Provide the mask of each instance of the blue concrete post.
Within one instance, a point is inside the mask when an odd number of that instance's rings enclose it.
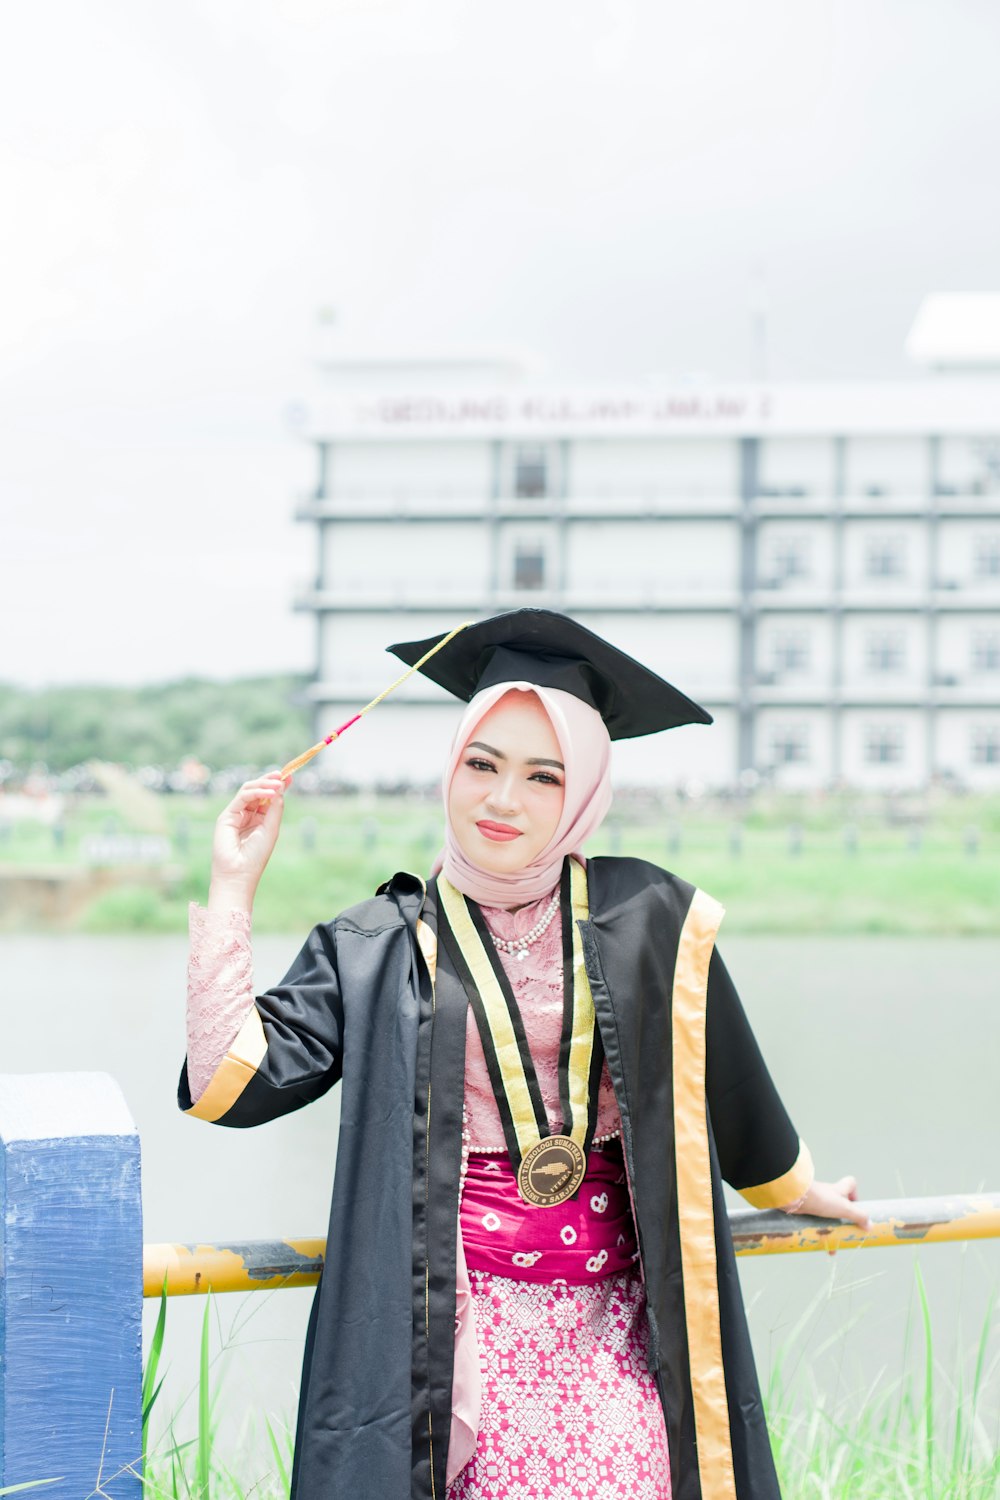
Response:
[[[61,1500],[80,1500],[96,1491],[112,1500],[137,1500],[140,1494],[142,1249],[139,1139],[121,1092],[111,1076],[100,1073],[0,1075],[0,1487],[56,1479],[37,1492]]]

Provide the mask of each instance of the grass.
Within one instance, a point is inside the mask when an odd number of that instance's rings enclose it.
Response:
[[[810,1338],[824,1295],[816,1299],[801,1317],[792,1335],[772,1360],[765,1398],[776,1463],[786,1500],[996,1500],[1000,1493],[1000,1408],[996,1395],[1000,1357],[995,1351],[995,1296],[988,1298],[968,1378],[969,1353],[959,1350],[953,1370],[944,1368],[936,1353],[930,1309],[918,1260],[914,1264],[916,1319],[906,1321],[900,1374],[892,1379],[884,1369],[867,1389],[834,1401],[816,1387],[809,1367],[793,1382],[786,1378],[788,1363],[799,1355],[795,1346]],[[855,1324],[810,1347],[812,1362],[839,1361],[854,1325],[863,1331],[864,1315],[857,1314]],[[913,1339],[913,1321],[917,1321],[919,1338]]]
[[[164,1384],[156,1379],[164,1349],[168,1300],[164,1282],[157,1320],[146,1358],[143,1377],[142,1466],[143,1496],[158,1500],[250,1500],[288,1500],[294,1441],[294,1424],[278,1424],[283,1436],[279,1437],[269,1416],[262,1419],[268,1445],[266,1458],[244,1459],[248,1472],[237,1476],[220,1450],[218,1436],[221,1387],[212,1370],[224,1354],[239,1346],[235,1335],[245,1327],[255,1308],[241,1321],[238,1315],[227,1338],[220,1335],[220,1346],[214,1356],[211,1351],[211,1314],[216,1305],[211,1293],[206,1295],[200,1342],[198,1380],[189,1395],[196,1395],[196,1432],[190,1439],[179,1439],[177,1435],[186,1401],[164,1418],[162,1439],[151,1449],[149,1435],[152,1414]],[[251,1442],[242,1436],[237,1448],[243,1453],[251,1447]],[[249,1475],[250,1464],[258,1468],[263,1460],[264,1471]],[[256,1294],[256,1306],[260,1305],[261,1294]]]
[[[997,1500],[1000,1495],[1000,1354],[996,1349],[995,1297],[989,1298],[973,1353],[959,1350],[953,1369],[944,1370],[935,1351],[932,1319],[918,1260],[914,1272],[917,1338],[909,1318],[904,1333],[900,1376],[890,1380],[883,1371],[867,1390],[854,1390],[833,1400],[817,1389],[812,1373],[825,1361],[840,1361],[856,1331],[863,1337],[863,1315],[821,1339],[819,1326],[833,1290],[833,1270],[828,1285],[805,1309],[791,1333],[771,1359],[764,1392],[773,1449],[785,1500]],[[253,1455],[243,1439],[231,1468],[217,1442],[219,1387],[211,1382],[214,1360],[234,1345],[232,1333],[216,1356],[210,1355],[210,1296],[203,1320],[199,1369],[196,1436],[178,1442],[179,1411],[166,1417],[162,1443],[146,1455],[144,1424],[145,1497],[169,1500],[284,1500],[288,1496],[294,1423],[263,1418],[260,1451]],[[164,1295],[147,1358],[144,1388],[157,1401],[156,1374],[163,1351],[167,1303]]]
[[[10,1486],[0,1487],[0,1496],[17,1493],[17,1492],[36,1489],[48,1484],[60,1482],[58,1477],[55,1477],[47,1479],[24,1482]]]
[[[759,797],[744,805],[622,797],[588,852],[636,855],[664,865],[711,892],[728,907],[726,931],[768,933],[1000,934],[1000,798],[949,797],[915,803],[862,801],[845,796],[834,798]],[[260,889],[254,916],[257,932],[299,932],[364,898],[397,868],[426,874],[441,843],[441,811],[435,800],[389,796],[289,798],[282,835]],[[169,867],[96,894],[64,924],[88,932],[184,932],[188,900],[206,897],[213,825],[220,799],[172,796],[161,799],[173,851]],[[58,835],[38,824],[14,824],[0,838],[0,871],[41,865],[83,871],[83,843],[92,834],[129,831],[127,818],[105,799],[83,798],[67,807]],[[23,928],[45,924],[8,909],[3,924]]]

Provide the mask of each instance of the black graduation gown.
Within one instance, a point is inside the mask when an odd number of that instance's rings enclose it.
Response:
[[[292,1486],[292,1500],[444,1500],[453,1365],[457,1220],[467,999],[443,949],[437,955],[435,888],[406,873],[393,876],[374,897],[313,930],[282,982],[262,995],[196,1105],[191,1102],[185,1061],[178,1090],[179,1108],[199,1118],[234,1127],[256,1126],[310,1102],[342,1081],[341,1119],[325,1268],[315,1294],[306,1339]],[[723,1178],[759,1207],[789,1203],[806,1188],[812,1166],[771,1081],[731,980],[713,944],[723,909],[704,893],[649,862],[615,857],[587,861],[590,919],[581,925],[585,959],[605,1052],[622,1119],[623,1142],[645,1280],[651,1353],[665,1412],[675,1500],[776,1500],[778,1493],[722,1193]]]

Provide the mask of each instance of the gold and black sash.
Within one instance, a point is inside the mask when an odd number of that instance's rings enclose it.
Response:
[[[586,875],[578,861],[565,860],[560,885],[563,962],[563,1017],[558,1068],[563,1132],[551,1135],[518,1004],[478,904],[458,892],[443,875],[438,877],[439,933],[467,994],[476,1019],[508,1149],[522,1198],[537,1206],[554,1206],[574,1195],[582,1181],[596,1122],[598,1085],[603,1055],[577,922],[589,917]]]

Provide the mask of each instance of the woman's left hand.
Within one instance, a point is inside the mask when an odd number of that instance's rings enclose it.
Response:
[[[852,1176],[846,1176],[833,1183],[814,1180],[804,1198],[796,1207],[795,1213],[848,1220],[863,1229],[871,1229],[871,1221],[867,1213],[856,1203],[857,1193],[857,1180]],[[836,1247],[831,1247],[828,1253],[836,1254]]]

